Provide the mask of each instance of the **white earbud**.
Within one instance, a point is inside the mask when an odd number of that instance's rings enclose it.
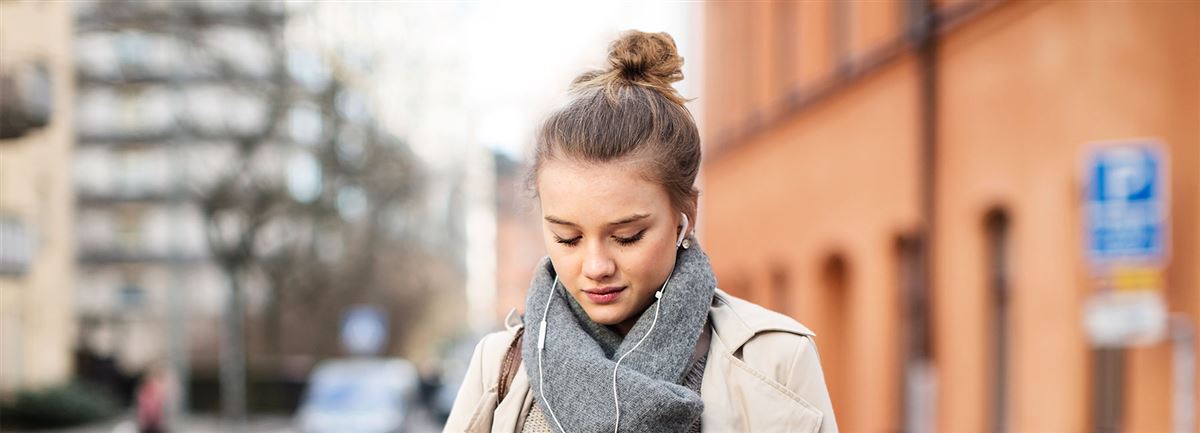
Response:
[[[682,219],[682,228],[679,234],[677,241],[677,247],[682,245],[685,238],[687,234],[687,231],[689,227],[689,221],[687,215],[681,213]]]

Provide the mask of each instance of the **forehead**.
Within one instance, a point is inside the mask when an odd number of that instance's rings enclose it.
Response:
[[[662,186],[647,179],[639,165],[631,162],[582,163],[572,161],[552,160],[544,163],[538,173],[537,186],[543,214],[567,219],[580,224],[598,223],[603,224],[638,213],[664,213],[670,209],[669,197]]]

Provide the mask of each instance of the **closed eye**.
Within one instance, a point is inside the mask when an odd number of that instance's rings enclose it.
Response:
[[[630,237],[626,238],[615,236],[613,237],[619,244],[624,245],[630,245],[637,242],[643,238],[646,230],[644,229],[636,234]]]
[[[557,243],[564,244],[569,246],[573,246],[578,243],[582,236],[577,236],[573,238],[567,239],[562,238],[557,235],[554,235],[555,240]]]

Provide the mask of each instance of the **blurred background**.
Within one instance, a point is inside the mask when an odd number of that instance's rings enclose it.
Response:
[[[624,29],[670,32],[687,62],[680,88],[700,126],[704,145],[698,239],[710,255],[721,289],[789,315],[814,329],[840,428],[846,432],[1198,432],[1196,354],[1200,286],[1200,3],[1189,1],[823,1],[553,3],[122,0],[0,0],[0,430],[134,431],[161,418],[171,431],[324,432],[440,431],[476,341],[522,304],[533,266],[544,253],[536,206],[522,182],[533,130],[562,101],[573,76],[605,63],[606,45]]]

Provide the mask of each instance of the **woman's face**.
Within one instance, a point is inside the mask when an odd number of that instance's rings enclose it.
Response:
[[[600,324],[612,326],[624,336],[648,306],[674,267],[676,256],[676,242],[682,221],[681,213],[673,209],[665,188],[644,178],[637,170],[636,164],[621,162],[590,164],[556,160],[543,163],[537,179],[542,215],[544,242],[559,279],[592,320]]]

